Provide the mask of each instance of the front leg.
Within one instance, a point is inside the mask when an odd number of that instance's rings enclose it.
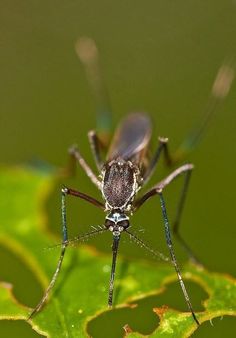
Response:
[[[170,227],[166,208],[165,203],[162,192],[167,185],[168,185],[181,174],[191,172],[194,166],[190,164],[186,164],[178,168],[172,173],[159,183],[151,189],[135,203],[135,211],[148,199],[152,196],[159,195],[160,199],[162,214],[164,222],[165,235],[167,244],[168,246],[172,263],[174,266],[178,279],[187,304],[195,322],[199,325],[199,323],[193,310],[189,296],[184,283],[182,277],[174,251],[173,243],[172,243]],[[183,205],[185,195],[185,191],[186,187],[184,185],[184,189],[180,199],[179,206],[180,207],[179,212],[177,212],[178,217],[180,217]]]
[[[201,264],[199,260],[193,252],[189,246],[183,238],[180,233],[180,222],[183,210],[190,179],[193,167],[193,164],[187,164],[178,168],[163,180],[151,189],[139,199],[136,202],[134,208],[136,210],[141,207],[144,202],[152,196],[156,194],[158,189],[163,189],[179,176],[182,174],[185,175],[184,178],[183,186],[178,202],[177,206],[176,213],[173,224],[173,232],[179,242],[183,248],[187,253],[191,261],[200,265]]]
[[[37,313],[38,313],[46,302],[52,289],[54,286],[58,277],[62,264],[67,246],[71,244],[90,237],[96,235],[94,234],[103,233],[107,228],[101,227],[83,235],[79,236],[73,240],[69,240],[68,237],[67,223],[66,214],[66,196],[69,195],[81,198],[103,210],[105,209],[104,204],[98,201],[94,198],[90,196],[75,190],[63,186],[61,193],[61,207],[62,229],[62,236],[61,251],[57,266],[52,278],[41,300],[29,315],[28,320],[29,320]]]
[[[46,302],[50,293],[50,292],[54,286],[60,271],[64,257],[67,245],[68,237],[67,225],[66,218],[66,205],[65,200],[66,194],[62,188],[61,199],[61,206],[62,226],[62,236],[63,240],[61,246],[61,251],[59,259],[57,265],[56,269],[50,282],[41,300],[40,301],[30,314],[28,318],[29,321],[36,313],[38,313]]]
[[[162,188],[156,193],[159,195],[162,212],[164,223],[165,232],[166,240],[169,250],[171,258],[171,260],[174,266],[182,291],[184,295],[185,300],[191,313],[193,318],[197,325],[201,325],[200,324],[196,316],[194,311],[185,285],[183,280],[175,254],[173,245],[171,237],[170,227],[166,208],[165,203],[162,192]]]

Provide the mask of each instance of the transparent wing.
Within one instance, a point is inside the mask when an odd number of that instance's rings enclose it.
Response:
[[[116,131],[108,153],[108,160],[111,160],[120,157],[126,160],[132,160],[136,159],[144,153],[150,140],[152,128],[151,127],[151,122],[149,117],[143,113],[132,113],[125,118],[118,127]]]

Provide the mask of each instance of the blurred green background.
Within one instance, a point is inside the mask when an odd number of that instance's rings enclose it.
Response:
[[[95,102],[82,67],[73,48],[78,37],[89,36],[95,40],[99,49],[103,73],[110,96],[113,110],[114,124],[129,111],[147,111],[152,117],[154,125],[153,149],[159,135],[169,137],[171,150],[176,149],[192,127],[200,118],[218,69],[226,57],[236,57],[236,0],[176,1],[94,1],[14,1],[1,0],[0,7],[0,149],[2,163],[12,165],[38,160],[50,165],[63,167],[68,160],[67,149],[71,144],[77,143],[81,152],[91,164],[92,160],[86,133],[95,126]],[[203,263],[212,271],[225,272],[236,276],[235,255],[236,226],[235,222],[236,88],[235,83],[230,93],[218,112],[202,142],[188,159],[196,165],[184,214],[181,231],[186,239]],[[156,297],[140,302],[140,311],[115,311],[107,316],[102,316],[88,326],[93,338],[106,337],[121,337],[121,327],[127,323],[140,332],[147,334],[152,332],[158,324],[151,311],[152,306],[164,304],[187,310],[179,286],[173,284],[161,298]],[[41,295],[42,291],[32,275],[14,256],[2,248],[0,252],[1,279],[14,283],[16,296],[28,305],[35,306]],[[142,236],[150,245],[166,252],[160,215],[154,199],[133,217],[133,224],[146,230]],[[69,206],[71,235],[88,230],[90,224],[101,224],[105,216],[77,199]],[[236,318],[214,319],[213,326],[206,322],[193,337],[236,337]],[[26,323],[0,322],[0,337],[20,337],[37,337]],[[49,228],[60,234],[60,185],[47,203]],[[80,169],[77,177],[63,182],[98,197],[99,194]],[[123,242],[119,253],[137,260],[144,256],[151,259],[145,252],[133,245]],[[201,310],[201,301],[207,297],[198,285],[188,283],[195,310]],[[166,194],[170,219],[174,213],[174,207],[180,186],[178,182],[171,187]],[[93,239],[92,244],[101,250],[111,252],[111,237]],[[160,165],[149,185],[153,184],[169,172]],[[177,255],[182,263],[187,259],[176,242]]]

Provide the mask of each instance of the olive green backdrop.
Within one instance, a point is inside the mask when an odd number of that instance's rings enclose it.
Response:
[[[63,167],[67,160],[67,148],[76,142],[84,156],[92,163],[86,132],[95,126],[95,104],[82,67],[76,56],[74,45],[78,37],[89,36],[95,40],[99,49],[103,72],[110,95],[115,123],[129,111],[145,111],[151,114],[154,124],[153,147],[156,143],[158,135],[169,137],[171,150],[176,149],[195,122],[199,120],[218,68],[227,57],[236,57],[236,0],[179,1],[165,0],[138,1],[72,0],[66,1],[2,0],[0,4],[0,151],[2,164],[14,165],[37,160],[40,165],[46,164]],[[235,84],[201,143],[188,159],[196,165],[183,220],[182,232],[200,259],[213,271],[226,272],[236,276],[235,257],[236,223],[235,217],[236,121],[236,88]],[[1,249],[1,278],[15,284],[15,294],[25,303],[32,306],[37,303],[42,291],[29,271],[7,252]],[[157,202],[152,200],[133,218],[133,224],[145,229],[143,236],[153,247],[162,248],[166,251],[164,243],[160,243],[162,228]],[[89,225],[102,223],[104,215],[80,201],[72,201],[69,211],[71,215],[71,234],[89,230]],[[215,319],[213,328],[208,322],[198,329],[193,337],[235,337],[236,320],[232,318]],[[122,314],[114,313],[113,317],[102,317],[90,326],[95,338],[106,336],[102,333],[104,325],[110,329],[109,337],[120,337],[115,328],[130,321],[132,311]],[[150,333],[157,324],[155,318],[146,314],[145,310],[159,303],[157,297],[141,303],[142,310],[135,314],[137,321],[144,333]],[[49,225],[53,231],[60,233],[60,187],[58,187],[47,205],[49,216]],[[27,324],[0,322],[0,333],[2,337],[18,337],[21,329],[23,337],[36,337]],[[161,303],[186,309],[179,286],[175,285],[161,299]],[[76,179],[68,180],[69,184],[95,196],[99,196],[85,175],[80,170]],[[135,259],[142,257],[150,258],[141,249],[124,242],[120,253]],[[201,300],[207,296],[197,285],[189,285],[196,309],[201,309]],[[172,216],[179,188],[178,183],[167,192],[168,210]],[[111,244],[109,236],[91,241],[99,249],[109,252]],[[168,172],[161,166],[152,179],[152,184]],[[176,243],[177,254],[182,263],[187,258]]]

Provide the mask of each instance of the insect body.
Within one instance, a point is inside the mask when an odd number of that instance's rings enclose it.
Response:
[[[167,139],[159,137],[159,143],[152,157],[148,157],[149,143],[152,134],[150,118],[146,114],[140,113],[131,114],[126,117],[115,132],[111,145],[107,147],[107,137],[105,142],[92,130],[88,135],[91,148],[98,171],[98,175],[96,175],[81,155],[76,147],[72,147],[69,151],[72,159],[78,162],[92,182],[101,192],[104,203],[82,192],[66,187],[62,188],[62,224],[63,238],[60,257],[55,272],[43,297],[29,317],[30,318],[41,309],[54,285],[60,270],[67,246],[82,239],[111,230],[113,238],[112,253],[112,264],[109,288],[108,305],[112,307],[113,301],[114,279],[119,242],[122,233],[126,234],[155,255],[163,257],[163,255],[148,247],[145,243],[129,230],[130,224],[130,215],[141,207],[144,202],[153,196],[158,196],[160,203],[163,219],[166,240],[172,262],[182,289],[185,300],[195,322],[199,324],[193,309],[175,256],[169,222],[163,192],[168,185],[181,175],[185,178],[177,207],[176,217],[173,223],[173,231],[180,243],[194,262],[198,261],[184,240],[179,233],[179,225],[191,174],[193,168],[193,164],[185,164],[179,167],[137,199],[136,194],[150,178],[155,170],[161,154],[163,153],[167,166],[178,162],[188,154],[198,144],[218,106],[228,93],[234,78],[235,72],[232,66],[223,64],[220,68],[212,88],[211,94],[202,121],[190,134],[178,149],[174,157],[170,157],[167,145]],[[98,118],[101,134],[106,135],[107,124],[110,120],[108,96],[99,71],[98,52],[93,40],[86,38],[81,38],[76,45],[76,51],[85,68],[89,80],[97,97],[98,115],[102,115]],[[68,239],[66,216],[66,199],[68,195],[80,198],[103,210],[106,214],[104,225],[86,234],[81,235],[74,239]],[[109,150],[106,160],[102,160],[101,151],[104,147]]]
[[[179,200],[176,219],[174,223],[176,232],[178,232],[179,222],[184,202],[190,175],[193,168],[193,164],[185,164],[176,169],[169,175],[153,187],[141,197],[137,198],[136,194],[149,179],[153,173],[162,152],[164,155],[167,163],[170,163],[170,159],[167,146],[167,139],[163,138],[159,138],[158,146],[151,159],[148,158],[148,148],[151,135],[151,123],[148,115],[141,113],[134,113],[127,116],[122,122],[116,131],[112,142],[109,148],[106,161],[102,161],[101,154],[102,145],[94,130],[88,134],[92,151],[93,152],[98,171],[98,175],[95,174],[75,147],[70,149],[71,157],[79,163],[91,180],[101,192],[105,202],[101,202],[90,196],[79,191],[66,187],[62,188],[62,218],[63,240],[61,249],[61,253],[55,273],[42,299],[30,315],[30,318],[39,311],[47,299],[50,291],[54,285],[61,267],[66,248],[71,243],[96,234],[102,233],[108,230],[112,232],[113,239],[112,252],[112,264],[109,288],[108,305],[112,307],[116,263],[118,250],[121,234],[125,233],[156,255],[163,257],[163,255],[148,247],[145,243],[129,230],[130,224],[130,216],[147,200],[151,197],[157,195],[159,196],[164,223],[164,227],[167,244],[170,252],[170,257],[175,269],[186,301],[196,323],[199,324],[194,312],[177,263],[175,256],[171,238],[170,226],[168,220],[164,198],[162,192],[169,184],[179,176],[183,174],[185,178],[182,192]],[[79,236],[74,239],[68,239],[67,231],[66,212],[66,195],[78,197],[94,205],[103,210],[106,214],[104,225],[86,234]],[[190,251],[183,240],[181,241],[186,250]]]

